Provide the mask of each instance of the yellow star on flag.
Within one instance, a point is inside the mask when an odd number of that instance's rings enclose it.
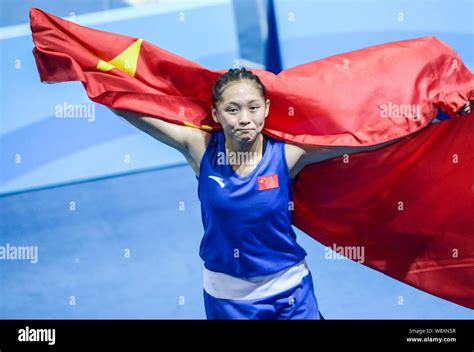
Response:
[[[107,62],[99,58],[99,61],[96,68],[103,71],[108,71],[114,68],[116,68],[132,77],[134,77],[137,68],[137,64],[141,45],[143,41],[142,39],[138,39],[131,45],[122,52],[117,56],[111,60]]]

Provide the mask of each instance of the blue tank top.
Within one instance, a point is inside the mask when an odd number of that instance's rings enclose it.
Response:
[[[292,227],[292,211],[289,204],[292,199],[291,181],[286,159],[284,142],[269,137],[262,159],[248,176],[239,176],[226,161],[225,152],[225,136],[223,131],[213,132],[201,161],[198,190],[198,195],[201,202],[201,212],[204,229],[204,234],[200,248],[200,255],[207,269],[243,278],[272,274],[295,264],[302,260],[308,253],[296,242],[296,235]]]

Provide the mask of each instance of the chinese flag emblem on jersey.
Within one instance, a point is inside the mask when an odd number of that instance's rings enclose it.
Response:
[[[278,176],[279,175],[275,174],[274,175],[260,176],[258,178],[258,189],[259,191],[264,190],[276,188],[278,188],[279,184],[278,183]]]

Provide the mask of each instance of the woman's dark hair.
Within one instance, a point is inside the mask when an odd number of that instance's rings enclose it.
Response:
[[[229,83],[234,82],[240,81],[245,79],[251,81],[255,83],[261,95],[266,99],[266,89],[265,87],[257,75],[243,67],[241,68],[233,69],[229,69],[227,73],[222,74],[215,83],[213,87],[212,104],[215,108],[221,98],[224,90]]]

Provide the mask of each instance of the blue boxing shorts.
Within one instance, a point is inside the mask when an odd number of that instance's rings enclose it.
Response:
[[[308,319],[323,319],[319,312],[316,298],[314,292],[313,280],[304,260],[294,266],[272,275],[257,278],[245,279],[235,277],[220,273],[211,272],[204,268],[204,300],[207,319],[223,319],[227,320],[244,319],[285,320],[293,319],[297,320]],[[285,289],[285,285],[290,287]]]

